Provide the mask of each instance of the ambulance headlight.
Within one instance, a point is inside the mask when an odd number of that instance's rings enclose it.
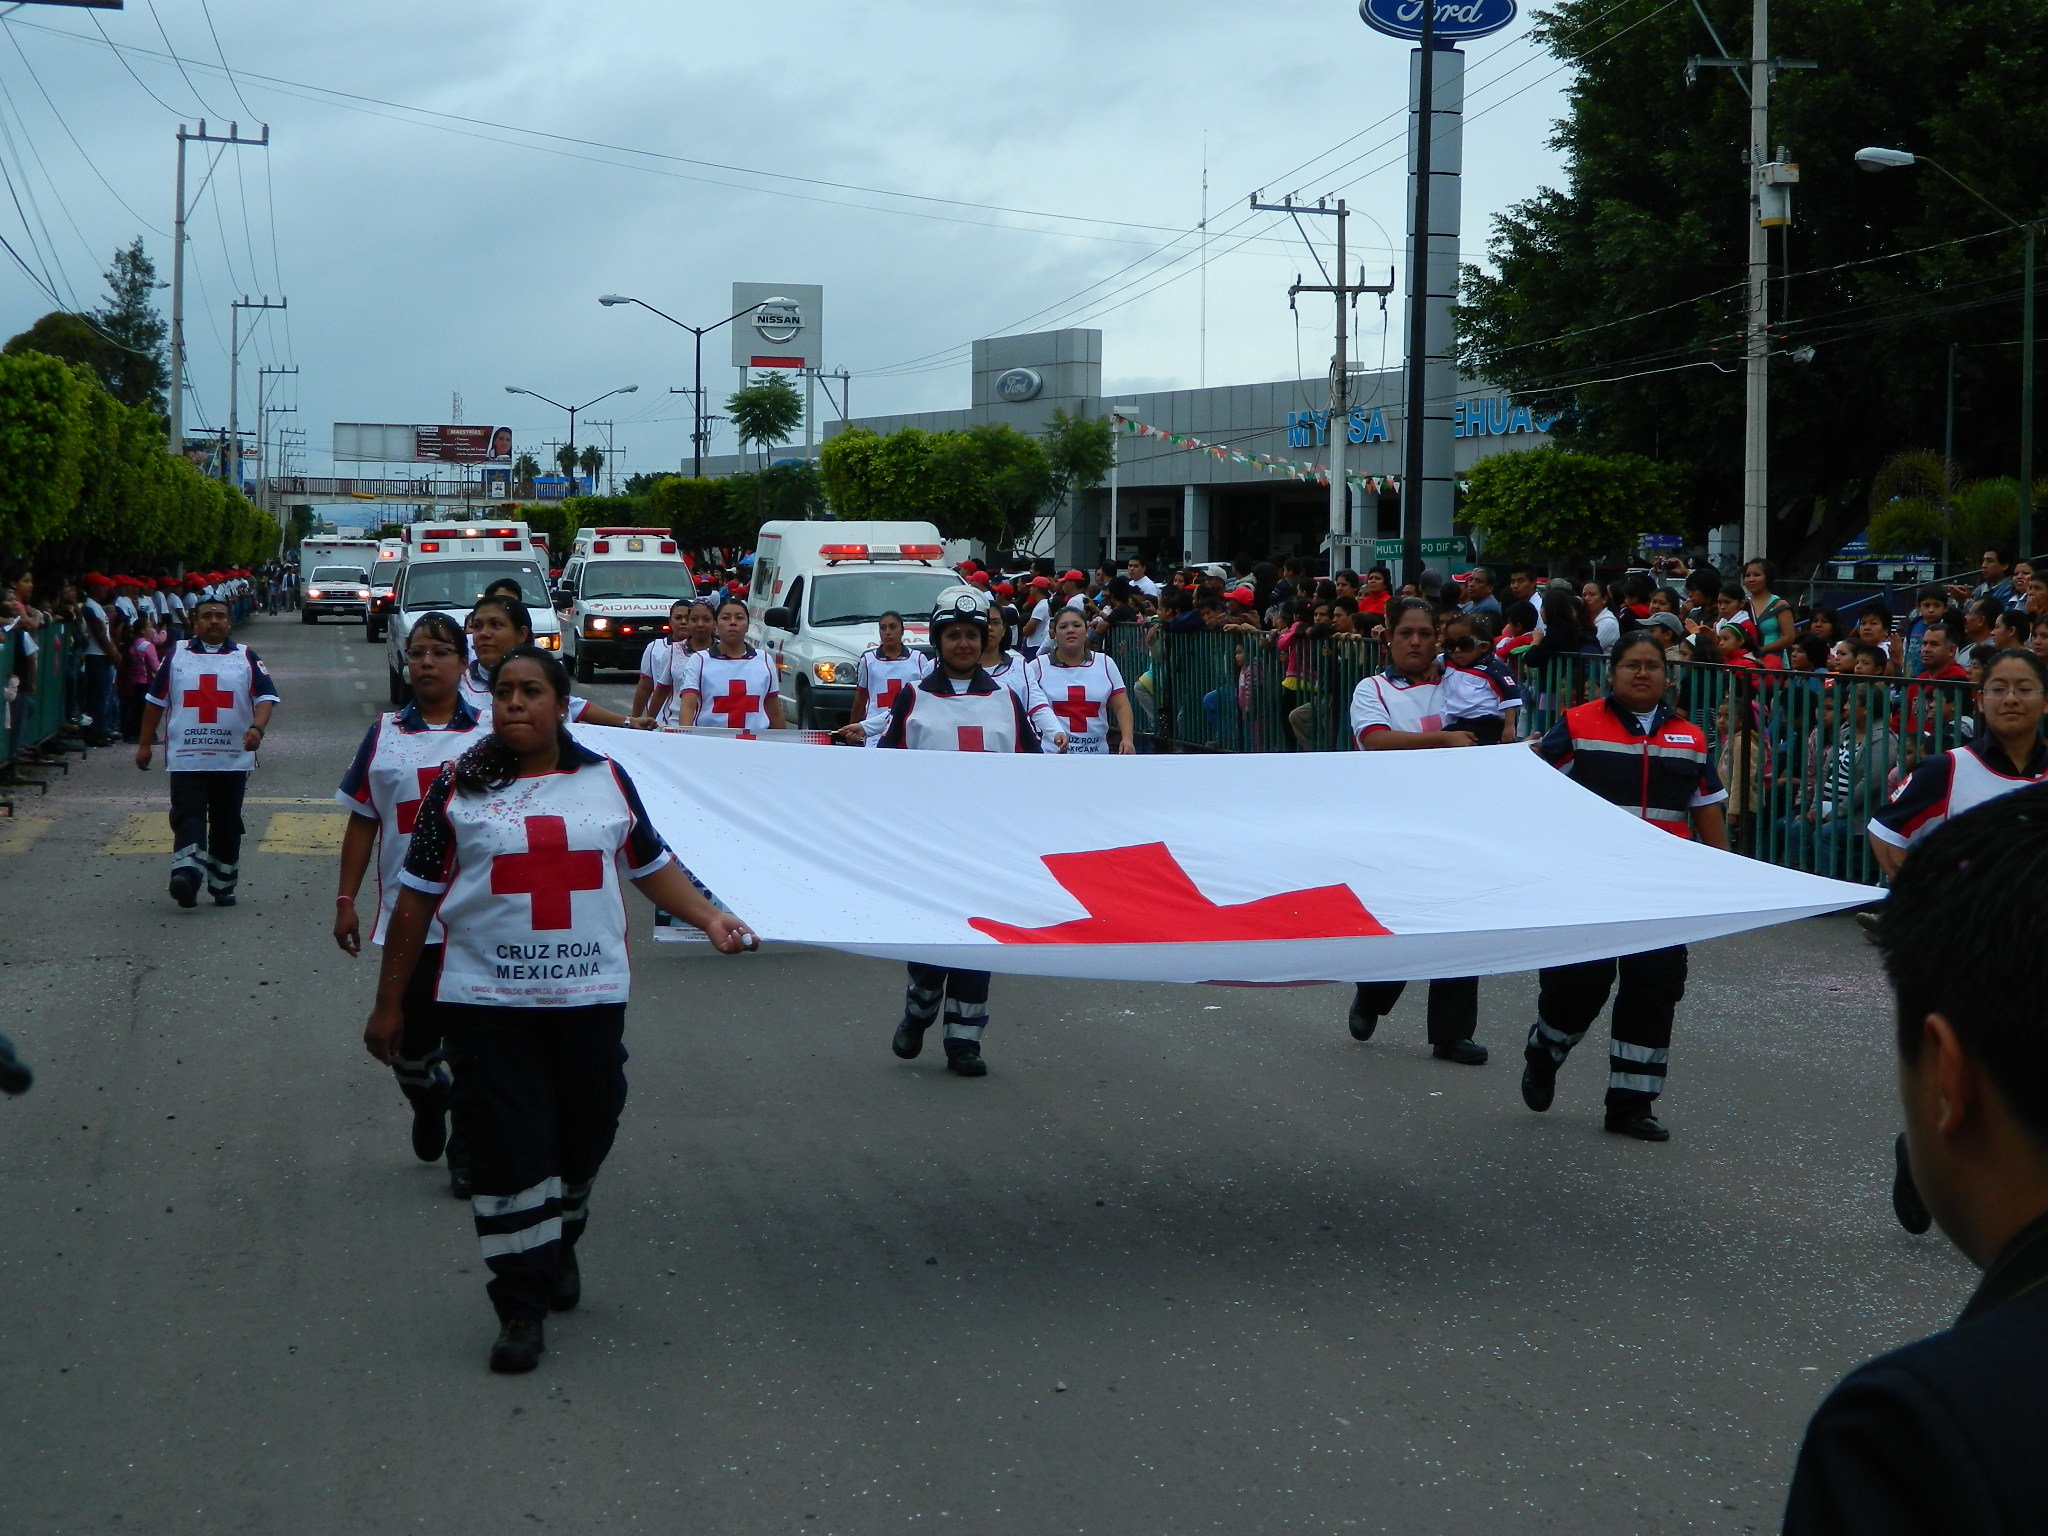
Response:
[[[559,634],[534,635],[533,642],[538,648],[549,651],[559,651],[561,647],[561,638]]]
[[[585,622],[586,633],[595,635],[604,633],[610,629],[610,619],[603,617],[592,617]]]
[[[813,669],[814,675],[817,681],[828,684],[853,682],[857,667],[851,663],[826,660],[815,663]]]

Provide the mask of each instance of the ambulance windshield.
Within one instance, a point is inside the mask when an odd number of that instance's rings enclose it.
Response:
[[[537,566],[529,564],[453,560],[413,564],[405,576],[404,601],[407,608],[467,608],[473,605],[490,583],[507,578],[518,580],[523,600],[530,609],[551,610],[545,579]]]
[[[688,568],[682,561],[620,561],[596,560],[585,563],[581,576],[581,596],[586,599],[627,599],[638,598],[668,600],[695,595],[695,583]]]
[[[813,580],[810,601],[810,622],[813,627],[844,626],[877,622],[884,611],[898,611],[911,623],[927,622],[939,593],[961,583],[954,572],[920,567],[907,567],[902,569],[819,573]]]

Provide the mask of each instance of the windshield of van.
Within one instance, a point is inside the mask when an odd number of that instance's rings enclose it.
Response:
[[[523,601],[530,609],[551,610],[544,574],[536,565],[511,562],[475,562],[452,560],[409,564],[404,580],[404,604],[410,608],[469,609],[492,582],[511,577],[519,582]]]
[[[367,585],[367,577],[361,569],[343,566],[323,566],[315,568],[310,580],[314,583]]]
[[[843,626],[877,622],[884,611],[898,611],[911,623],[927,622],[939,592],[962,583],[953,572],[922,567],[907,567],[897,570],[829,571],[818,573],[812,580],[810,600],[810,622],[813,627]]]
[[[587,562],[581,570],[580,595],[586,599],[618,599],[637,598],[671,600],[695,595],[695,584],[687,566],[679,561],[619,561],[602,560]]]

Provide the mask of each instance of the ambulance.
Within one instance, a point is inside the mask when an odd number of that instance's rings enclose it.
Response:
[[[759,530],[749,595],[750,641],[767,650],[777,665],[779,687],[795,727],[820,728],[845,723],[851,713],[860,654],[879,640],[879,619],[883,612],[898,611],[905,621],[906,645],[919,646],[927,641],[929,616],[939,593],[961,581],[944,558],[944,543],[930,522],[836,521],[774,521]]]
[[[524,522],[479,521],[475,522],[423,522],[410,525],[404,531],[405,554],[399,569],[385,634],[391,703],[396,708],[410,697],[403,651],[411,626],[427,613],[441,611],[462,623],[485,588],[507,576],[517,581],[532,624],[534,645],[544,650],[561,651],[561,630],[550,602],[547,574],[533,550],[529,528]]]
[[[375,566],[370,572],[370,604],[365,619],[365,639],[372,643],[382,640],[395,606],[395,587],[397,574],[405,556],[405,542],[401,537],[379,540]]]
[[[670,608],[676,600],[696,595],[695,579],[668,527],[597,527],[579,529],[555,592],[561,619],[565,663],[579,682],[590,682],[599,668],[634,671],[648,642],[668,636]]]

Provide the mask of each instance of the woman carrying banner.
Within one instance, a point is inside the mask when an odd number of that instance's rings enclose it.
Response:
[[[1383,617],[1389,665],[1383,673],[1362,679],[1351,697],[1350,722],[1354,743],[1363,751],[1436,749],[1473,746],[1477,740],[1469,731],[1444,729],[1440,701],[1441,671],[1436,654],[1436,612],[1428,599],[1409,597],[1390,601]],[[1430,981],[1427,1005],[1427,1035],[1435,1058],[1466,1065],[1485,1064],[1489,1052],[1474,1041],[1478,1008],[1478,978],[1438,978]],[[1362,1041],[1371,1039],[1381,1018],[1397,1004],[1406,982],[1359,982],[1347,1019],[1352,1038]]]
[[[352,812],[342,842],[333,937],[352,959],[360,954],[362,937],[355,899],[375,855],[378,895],[370,942],[382,945],[400,890],[400,876],[424,795],[443,765],[476,743],[483,733],[476,714],[459,696],[464,653],[464,633],[449,615],[433,611],[414,623],[404,651],[413,698],[406,708],[381,715],[370,726],[335,796]],[[412,1148],[422,1162],[434,1162],[447,1152],[451,1192],[464,1199],[471,1194],[464,1150],[447,1139],[446,1121],[452,1066],[434,997],[446,935],[434,922],[400,1004],[405,1026],[390,1061],[394,1075],[413,1112]]]
[[[676,723],[685,730],[699,722],[749,732],[784,728],[785,718],[773,659],[747,642],[748,610],[742,597],[728,596],[720,602],[716,611],[714,643],[710,649],[690,657],[677,685]]]
[[[489,674],[510,650],[532,645],[532,629],[529,611],[518,596],[495,589],[496,583],[473,607],[465,625],[467,642],[473,658],[460,676],[459,688],[462,701],[488,726],[493,703]],[[637,722],[580,697],[570,697],[570,721],[595,725],[645,728],[646,722]]]
[[[947,588],[937,597],[930,628],[939,663],[930,674],[897,696],[881,744],[884,748],[970,752],[1037,752],[1039,743],[1020,696],[991,679],[979,664],[989,627],[990,599],[969,585]],[[893,1036],[892,1051],[901,1059],[913,1059],[921,1053],[924,1033],[938,1017],[943,999],[945,1016],[943,1037],[948,1069],[967,1078],[987,1074],[980,1043],[987,1020],[988,972],[940,968],[911,962],[903,1017]]]
[[[674,728],[678,721],[678,696],[693,657],[709,651],[714,644],[715,606],[702,599],[689,599],[677,604],[680,614],[672,619],[670,639],[661,642],[647,699],[636,704],[636,714],[654,721],[659,728]]]
[[[1136,752],[1132,709],[1121,673],[1108,655],[1090,649],[1088,619],[1080,609],[1064,608],[1052,621],[1053,648],[1026,663],[1032,682],[1051,713],[1059,717],[1062,727],[1054,731],[1043,750],[1066,754],[1107,754],[1108,730],[1112,717],[1120,737],[1116,753],[1130,756]]]
[[[904,643],[904,621],[901,614],[891,609],[879,615],[877,645],[865,649],[857,663],[857,682],[849,723],[837,733],[841,740],[872,747],[877,745],[898,691],[914,685],[931,670],[932,660],[924,652],[909,650]]]
[[[492,732],[441,772],[422,803],[387,931],[376,1002],[365,1026],[365,1045],[378,1060],[391,1063],[403,1038],[407,987],[437,916],[448,934],[435,996],[461,1061],[453,1092],[454,1127],[471,1157],[474,1216],[501,1330],[490,1357],[491,1370],[508,1373],[532,1370],[544,1347],[543,1318],[581,1299],[576,1246],[585,1229],[591,1185],[613,1142],[626,1091],[622,1031],[631,978],[622,885],[628,879],[658,905],[702,929],[721,952],[736,953],[754,942],[744,922],[715,909],[651,827],[630,777],[611,760],[582,747],[568,734],[569,680],[558,660],[526,646],[506,655],[494,670]]]
[[[1666,702],[1667,665],[1659,630],[1647,629],[1625,633],[1609,652],[1610,687],[1606,697],[1571,708],[1534,747],[1540,755],[1584,788],[1680,838],[1727,849],[1723,787],[1702,729],[1678,717]],[[1536,1021],[1527,1036],[1521,1093],[1529,1109],[1540,1112],[1550,1108],[1558,1069],[1614,993],[1605,1129],[1651,1143],[1666,1141],[1671,1133],[1650,1113],[1665,1081],[1675,1008],[1684,995],[1688,949],[1679,946],[1540,970]]]

